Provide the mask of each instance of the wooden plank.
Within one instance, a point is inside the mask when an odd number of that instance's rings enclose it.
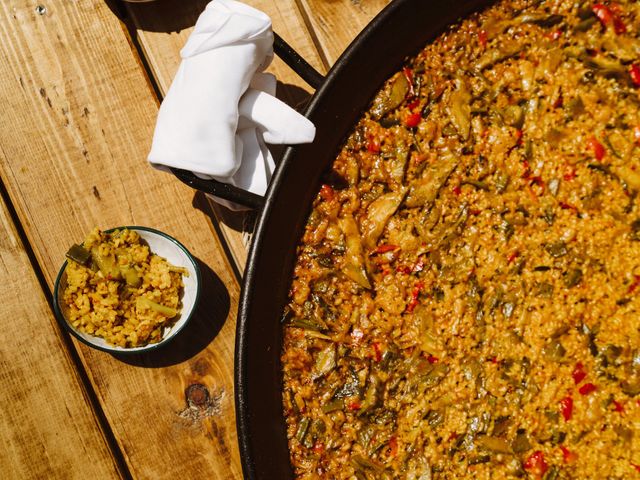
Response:
[[[348,0],[298,0],[301,9],[304,13],[319,50],[325,63],[331,65],[335,62],[349,44],[377,13],[381,11],[391,0],[368,0],[364,1]]]
[[[192,30],[197,18],[210,0],[196,0],[185,4],[173,2],[127,3],[127,8],[135,29],[137,39],[145,56],[161,93],[166,93],[180,62],[179,52]],[[326,71],[326,66],[322,63],[303,18],[294,0],[279,1],[267,0],[245,0],[246,3],[267,13],[272,19],[274,29],[319,71]],[[235,213],[213,204],[215,214],[233,257],[242,272],[246,260],[247,242],[253,226],[254,215],[249,214]],[[278,96],[293,107],[303,108],[312,91],[284,62],[276,58],[268,71],[275,74],[279,81]],[[275,148],[271,150],[277,155],[282,149]]]
[[[75,343],[85,369],[133,478],[241,478],[233,402],[233,361],[235,317],[239,292],[238,283],[211,223],[210,212],[202,198],[167,174],[152,169],[145,163],[157,112],[157,101],[122,24],[102,0],[47,0],[44,14],[35,13],[37,2],[30,0],[6,0],[0,3],[0,106],[0,174],[50,289],[69,245],[80,240],[95,225],[105,228],[121,225],[145,225],[165,231],[183,242],[201,262],[203,273],[202,301],[191,323],[172,344],[147,356],[118,358]],[[186,393],[207,389],[203,403],[188,401]],[[28,299],[34,296],[28,285],[18,284],[18,295]],[[33,421],[42,420],[37,410],[23,413]],[[88,463],[94,460],[81,455],[76,462]],[[43,452],[31,451],[31,460]]]
[[[4,203],[0,199],[0,279],[0,299],[4,320],[0,335],[0,377],[2,384],[0,391],[0,443],[3,447],[0,453],[0,470],[5,478],[17,479],[24,478],[120,478],[118,467],[94,413],[87,393],[79,377],[33,269]]]

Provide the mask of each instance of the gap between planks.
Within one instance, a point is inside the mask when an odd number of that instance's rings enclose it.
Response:
[[[78,383],[88,401],[89,407],[95,418],[113,458],[119,476],[124,480],[132,480],[133,478],[121,448],[101,406],[92,383],[69,334],[58,322],[54,312],[53,303],[53,294],[49,287],[45,276],[12,202],[8,191],[2,178],[0,178],[0,200],[4,205],[19,241],[28,259],[30,265],[48,305],[51,317],[56,321],[53,322],[56,335],[62,342],[79,379]]]

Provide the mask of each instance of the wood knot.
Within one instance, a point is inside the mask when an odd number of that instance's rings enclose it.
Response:
[[[208,390],[203,384],[195,383],[186,388],[185,393],[187,403],[188,407],[192,408],[205,409],[210,406],[210,395]]]

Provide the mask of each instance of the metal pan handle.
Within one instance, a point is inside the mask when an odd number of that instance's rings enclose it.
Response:
[[[251,209],[260,210],[264,204],[264,197],[228,184],[213,180],[206,180],[198,177],[189,171],[171,168],[171,172],[182,182],[193,188],[220,198],[231,201]],[[274,52],[298,75],[313,88],[317,90],[324,81],[324,76],[314,68],[274,31]]]

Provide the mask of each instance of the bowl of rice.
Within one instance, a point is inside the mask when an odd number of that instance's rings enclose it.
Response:
[[[59,320],[78,340],[97,349],[114,353],[140,353],[156,349],[172,340],[191,318],[200,294],[200,272],[196,260],[182,244],[167,234],[151,228],[136,226],[125,226],[103,231],[95,227],[81,243],[72,245],[56,279],[54,290],[54,310]]]

